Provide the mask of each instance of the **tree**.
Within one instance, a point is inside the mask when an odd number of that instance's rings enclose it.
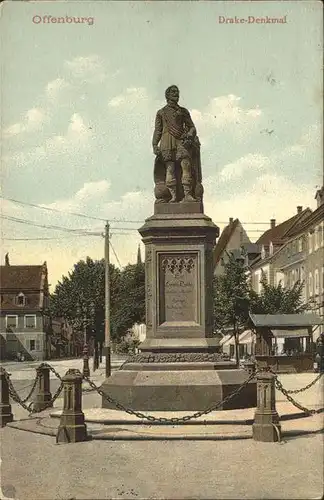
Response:
[[[105,300],[105,259],[94,261],[89,257],[83,260],[74,265],[74,269],[58,283],[51,298],[51,316],[63,317],[71,324],[74,330],[80,332],[90,324],[92,310],[92,302],[94,303],[93,332],[96,340],[102,342],[104,338]],[[110,312],[111,334],[112,339],[120,340],[135,323],[145,321],[145,266],[140,262],[134,265],[128,265],[121,271],[111,264],[109,268],[110,276]],[[87,316],[88,321],[84,323],[84,316]]]
[[[121,339],[135,323],[141,323],[145,322],[145,265],[139,261],[135,265],[130,264],[125,267],[121,273],[120,277],[118,297],[118,307],[115,309],[111,319],[112,329],[112,337],[115,339]]]
[[[262,277],[260,282],[262,286],[260,295],[251,288],[249,293],[250,299],[250,309],[252,313],[257,314],[299,314],[312,307],[313,302],[312,300],[307,303],[303,303],[303,294],[304,282],[298,281],[291,287],[284,287],[281,281],[276,285],[269,284],[267,280],[266,275],[262,272]]]
[[[246,324],[249,316],[249,290],[248,279],[243,259],[236,259],[232,253],[229,253],[227,262],[224,267],[224,274],[214,278],[214,330],[225,333],[226,329],[231,329],[235,342],[235,355],[237,366],[239,362],[239,356],[238,343],[239,333]]]
[[[94,261],[88,256],[85,261],[81,260],[75,265],[73,271],[68,273],[68,276],[63,276],[61,281],[57,284],[54,292],[51,297],[50,308],[52,316],[61,317],[65,318],[72,326],[73,330],[80,332],[92,325],[94,335],[97,340],[102,341],[104,337],[104,316],[105,294],[105,263],[104,259]],[[110,303],[112,315],[118,304],[120,272],[114,265],[109,266],[111,290],[110,297]],[[94,306],[94,317],[91,319],[92,309],[92,302]],[[93,318],[93,325],[89,324]],[[86,316],[87,320],[85,324],[84,320]]]

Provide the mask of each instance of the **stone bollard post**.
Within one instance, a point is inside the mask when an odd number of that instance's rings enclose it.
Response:
[[[82,375],[78,370],[70,369],[63,378],[63,384],[64,404],[63,411],[60,418],[60,422],[57,433],[56,440],[57,443],[67,443],[84,441],[88,439],[87,430],[84,417],[82,410]]]
[[[0,366],[0,427],[4,427],[8,423],[13,421],[13,415],[10,403],[9,402],[9,387],[8,382],[6,378],[6,373],[4,369]]]
[[[252,427],[253,433],[253,439],[257,441],[268,442],[276,442],[281,440],[281,427],[278,414],[276,410],[275,399],[275,375],[269,372],[264,371],[256,375],[257,381],[257,408],[254,417],[254,422]]]
[[[43,409],[48,408],[54,405],[49,403],[52,397],[50,391],[50,370],[48,367],[40,365],[40,366],[36,368],[36,373],[39,378],[37,384],[36,389],[35,396],[33,400],[33,410],[40,413]]]

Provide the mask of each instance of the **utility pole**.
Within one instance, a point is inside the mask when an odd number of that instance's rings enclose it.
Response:
[[[109,255],[109,229],[110,229],[108,220],[105,227],[105,291],[105,341],[106,375],[107,379],[111,374],[111,351],[110,328],[110,279],[109,266],[110,262]]]

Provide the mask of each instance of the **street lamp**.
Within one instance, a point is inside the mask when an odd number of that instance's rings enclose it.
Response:
[[[77,307],[77,312],[78,316],[82,318],[83,338],[84,336],[83,342],[84,340],[83,353],[83,370],[82,372],[84,377],[89,377],[90,375],[89,362],[89,358],[88,354],[89,350],[87,340],[87,325],[89,321],[86,316],[82,308],[78,302]]]

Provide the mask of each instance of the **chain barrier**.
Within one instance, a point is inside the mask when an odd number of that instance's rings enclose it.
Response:
[[[39,410],[32,409],[33,402],[26,404],[26,398],[22,399],[19,395],[11,382],[9,374],[5,371],[4,373],[8,384],[9,392],[10,397],[18,404],[27,411],[28,411],[30,416],[35,413],[39,413]],[[42,411],[52,406],[52,405],[60,394],[63,388],[63,381],[60,385],[53,396],[50,401],[46,402]]]
[[[38,371],[34,381],[32,385],[32,387],[29,393],[25,398],[21,399],[22,402],[25,403],[29,400],[33,393],[36,387],[38,381],[40,377],[40,373]],[[20,391],[21,391],[29,387],[30,386],[25,386],[25,387],[20,389]],[[18,394],[17,390],[15,389],[16,394]]]
[[[62,378],[60,374],[49,364],[45,362],[44,362],[40,364],[39,368],[45,367],[49,368],[50,371],[61,381],[62,381]]]
[[[266,371],[272,373],[275,377],[275,386],[293,405],[302,411],[310,415],[318,414],[323,412],[324,408],[316,409],[309,409],[305,407],[300,403],[294,400],[290,394],[295,394],[303,392],[307,390],[311,387],[322,377],[323,373],[321,373],[311,382],[303,388],[294,390],[286,390],[283,386],[276,373],[269,367],[257,370],[249,375],[245,382],[221,401],[216,403],[204,410],[199,411],[183,417],[174,417],[170,418],[164,417],[156,417],[152,415],[147,415],[139,411],[133,410],[127,407],[107,394],[90,379],[90,377],[85,376],[78,370],[83,379],[89,384],[90,389],[83,389],[83,392],[90,392],[95,391],[118,409],[136,417],[142,419],[152,422],[178,424],[183,424],[193,419],[197,419],[214,411],[239,394],[257,374]],[[26,403],[33,393],[36,387],[40,375],[39,370],[27,397],[21,398],[11,382],[9,373],[4,369],[5,376],[8,383],[10,397],[32,415],[40,411],[32,409],[33,401],[28,406]],[[52,406],[55,401],[59,396],[63,388],[63,383],[62,378],[58,372],[50,365],[44,362],[39,367],[47,367],[61,382],[53,397],[45,405],[42,411]]]
[[[287,391],[279,380],[277,376],[275,378],[275,383],[276,387],[279,391],[283,393],[288,400],[290,402],[296,407],[302,411],[310,415],[313,415],[321,413],[324,411],[324,408],[316,409],[309,409],[305,407],[300,403],[295,400],[294,400],[292,396],[290,396],[289,391]]]
[[[247,379],[244,383],[240,385],[237,389],[227,396],[221,401],[204,410],[199,411],[192,414],[181,417],[174,417],[170,418],[164,417],[155,417],[151,415],[147,415],[141,412],[137,411],[131,409],[126,407],[113,398],[111,397],[98,387],[97,387],[95,383],[91,381],[89,377],[82,377],[87,381],[91,387],[97,391],[99,395],[103,397],[110,403],[115,405],[119,409],[127,413],[128,414],[136,416],[138,418],[147,420],[151,422],[178,424],[183,424],[191,420],[196,419],[202,416],[210,413],[218,408],[223,405],[242,391],[248,384],[251,380],[255,378],[255,373],[252,373]]]
[[[289,394],[295,394],[306,391],[307,390],[311,387],[322,377],[324,373],[322,372],[311,382],[303,388],[294,390],[287,390],[285,391]]]

